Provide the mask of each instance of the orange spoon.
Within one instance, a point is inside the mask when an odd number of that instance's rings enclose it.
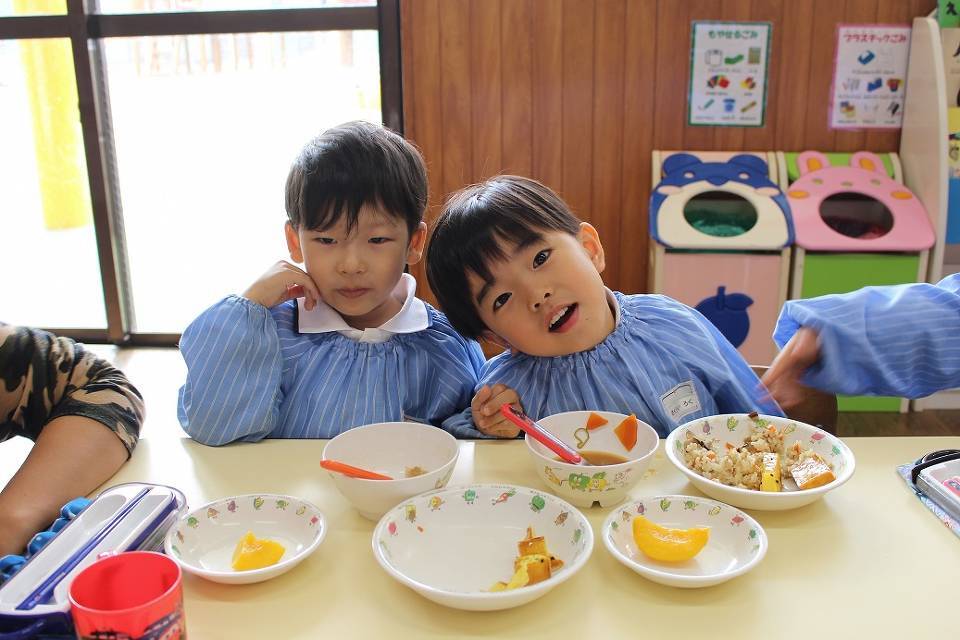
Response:
[[[357,467],[335,460],[326,459],[320,461],[320,466],[325,469],[331,471],[338,472],[349,477],[373,480],[393,480],[392,477]]]

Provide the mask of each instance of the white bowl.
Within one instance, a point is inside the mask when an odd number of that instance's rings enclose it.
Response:
[[[285,573],[301,562],[315,550],[325,538],[327,527],[325,517],[314,505],[297,497],[265,493],[236,496],[213,501],[182,516],[168,531],[164,543],[165,552],[180,564],[183,570],[215,582],[237,584],[260,582]],[[249,530],[257,537],[273,540],[285,546],[285,552],[277,564],[259,569],[235,572],[231,566],[232,556],[237,544]]]
[[[459,446],[456,439],[448,433],[434,426],[408,422],[376,423],[351,429],[336,436],[324,448],[322,458],[335,460],[390,476],[394,480],[371,480],[352,478],[336,472],[329,472],[338,491],[366,518],[376,521],[388,510],[403,500],[426,491],[446,486],[454,469],[459,453]],[[406,469],[416,466],[426,471],[423,475],[405,478]]]
[[[399,505],[384,515],[374,530],[372,541],[374,554],[381,566],[395,579],[433,601],[452,608],[481,611],[507,609],[535,600],[574,575],[585,564],[593,549],[593,533],[590,525],[582,513],[567,503],[546,493],[519,486],[478,484],[448,488],[423,494]],[[497,581],[508,581],[514,572],[513,563],[518,554],[517,543],[524,538],[528,527],[532,527],[536,536],[544,536],[550,552],[565,563],[550,578],[536,584],[507,591],[489,592]]]
[[[787,490],[791,482],[784,482],[784,492],[766,492],[729,486],[704,477],[686,466],[683,459],[683,446],[685,435],[688,430],[696,437],[706,442],[717,442],[721,451],[725,442],[740,447],[751,430],[752,422],[746,414],[725,414],[695,420],[680,426],[670,433],[665,443],[667,457],[699,490],[711,497],[731,505],[746,509],[767,510],[788,510],[812,503],[849,480],[855,470],[855,458],[850,449],[838,438],[816,427],[790,419],[764,415],[759,417],[771,423],[778,429],[785,429],[784,447],[790,447],[796,440],[811,449],[832,465],[836,479],[827,485],[807,490]]]
[[[754,519],[742,511],[719,502],[703,498],[677,495],[644,498],[624,505],[610,513],[603,525],[600,535],[607,549],[619,562],[648,579],[669,586],[688,588],[705,587],[721,583],[747,572],[759,563],[766,554],[768,543],[765,531]],[[693,559],[678,563],[663,562],[651,559],[638,549],[633,539],[632,520],[639,513],[658,525],[672,528],[711,527],[708,543]]]
[[[600,466],[571,464],[559,461],[557,455],[526,434],[525,439],[531,459],[539,476],[551,491],[577,507],[591,507],[596,501],[603,507],[609,507],[624,501],[629,490],[642,476],[659,444],[659,436],[652,426],[638,420],[638,435],[636,444],[628,452],[613,431],[628,416],[611,412],[572,411],[552,415],[536,421],[569,446],[579,451],[600,451],[617,454],[627,459],[624,463]],[[589,438],[582,447],[578,446],[577,431],[584,429],[590,413],[595,413],[608,420],[607,424],[589,431]],[[583,442],[584,431],[580,431],[580,442]]]

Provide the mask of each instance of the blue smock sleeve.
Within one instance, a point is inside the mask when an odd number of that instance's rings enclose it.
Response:
[[[710,321],[697,311],[691,308],[691,313],[704,332],[707,338],[715,347],[715,355],[720,361],[718,365],[705,372],[719,413],[738,413],[750,408],[762,414],[784,417],[783,411],[762,386],[759,379],[750,366],[735,348]]]
[[[475,340],[468,340],[455,331],[444,314],[428,306],[431,317],[431,327],[413,337],[412,350],[406,350],[408,394],[416,400],[408,403],[405,412],[409,418],[421,422],[433,424],[447,430],[456,437],[477,437],[478,432],[472,428],[472,423],[461,425],[460,421],[465,408],[469,419],[470,405],[480,372],[485,361],[480,345]]]
[[[820,360],[805,374],[804,383],[829,392],[854,395],[889,395],[917,398],[945,389],[960,386],[960,274],[955,274],[934,285],[924,283],[882,287],[869,287],[847,294],[829,295],[811,299],[788,301],[781,312],[773,338],[782,348],[802,325],[811,328],[819,334]]]
[[[180,349],[187,366],[187,380],[179,391],[178,418],[185,431],[194,439],[204,444],[216,446],[239,440],[256,441],[268,436],[277,425],[281,395],[281,357],[277,327],[268,309],[239,296],[229,296],[204,312],[186,329],[181,338]]]

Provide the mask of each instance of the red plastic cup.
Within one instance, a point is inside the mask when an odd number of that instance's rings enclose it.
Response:
[[[78,638],[141,637],[175,640],[186,637],[185,622],[182,603],[182,574],[178,564],[163,554],[144,551],[133,551],[105,557],[88,566],[75,577],[69,589],[72,616]]]

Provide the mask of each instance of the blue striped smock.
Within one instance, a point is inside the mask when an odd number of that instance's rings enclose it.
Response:
[[[483,358],[479,345],[456,334],[444,315],[428,305],[429,326],[421,331],[394,335],[382,343],[358,342],[335,332],[299,334],[295,302],[290,301],[269,309],[238,296],[229,296],[201,314],[184,332],[179,346],[188,368],[187,379],[179,393],[178,418],[185,431],[194,439],[207,445],[220,445],[235,441],[255,441],[265,438],[330,438],[353,427],[377,422],[411,420],[440,426],[443,420],[469,406]]]
[[[765,397],[757,377],[736,350],[709,321],[698,312],[676,301],[662,295],[626,295],[614,292],[621,313],[614,331],[602,342],[591,350],[555,357],[539,357],[506,352],[489,360],[481,372],[480,385],[502,383],[516,390],[526,413],[536,419],[561,412],[577,410],[599,410],[633,414],[655,428],[662,437],[684,422],[716,413],[757,411],[774,415],[783,415],[779,408]],[[469,409],[447,422],[445,427],[459,437],[482,437],[471,423]]]
[[[834,393],[857,395],[891,395],[912,398],[924,397],[939,390],[960,387],[960,274],[953,274],[935,285],[925,283],[865,288],[846,294],[828,295],[812,299],[788,301],[781,312],[774,334],[775,341],[782,347],[802,325],[818,331],[820,340],[820,361],[809,370],[803,380],[805,384]]]

